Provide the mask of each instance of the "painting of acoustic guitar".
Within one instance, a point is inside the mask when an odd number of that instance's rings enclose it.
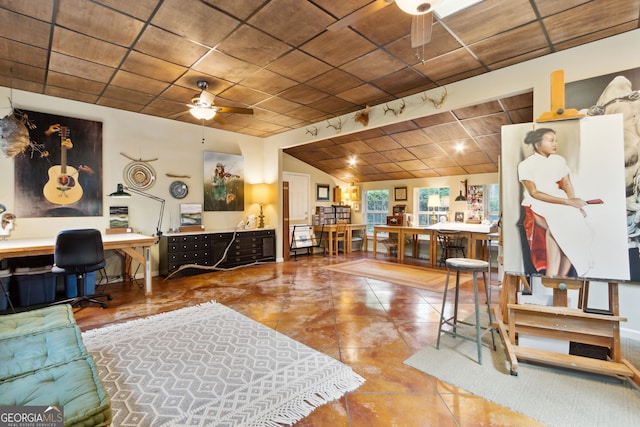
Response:
[[[45,198],[52,203],[61,205],[65,205],[74,203],[81,199],[83,194],[83,190],[78,180],[78,171],[74,168],[67,165],[67,150],[73,147],[69,134],[69,128],[58,124],[54,124],[49,127],[45,134],[48,135],[58,132],[61,142],[61,164],[49,168],[48,173],[48,180],[43,189],[43,193]]]

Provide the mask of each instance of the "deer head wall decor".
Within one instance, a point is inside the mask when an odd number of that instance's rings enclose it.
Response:
[[[444,87],[444,90],[439,100],[437,100],[430,98],[425,94],[421,97],[424,102],[428,101],[432,102],[432,103],[436,109],[440,109],[443,105],[448,95],[446,87]]]
[[[385,116],[388,111],[392,111],[393,112],[395,116],[397,116],[402,113],[406,105],[404,100],[402,100],[401,105],[397,108],[398,109],[389,107],[386,103],[384,108],[383,106]]]
[[[337,134],[341,132],[342,124],[342,122],[340,117],[338,117],[338,121],[336,124],[332,124],[328,119],[327,121],[328,123],[327,128],[331,127],[332,129],[333,127]]]
[[[316,137],[318,132],[317,126],[316,128],[315,126],[310,129],[308,128],[306,129],[306,133],[310,134],[312,137]]]
[[[369,121],[369,113],[371,109],[372,108],[368,105],[367,105],[364,110],[356,112],[354,119],[356,122],[360,123],[364,126],[366,127],[368,125]]]

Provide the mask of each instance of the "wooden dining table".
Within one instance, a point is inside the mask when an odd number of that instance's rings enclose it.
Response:
[[[412,241],[412,257],[418,257],[419,251],[419,235],[425,235],[429,236],[430,244],[430,262],[431,266],[435,266],[437,262],[437,236],[439,231],[455,232],[467,240],[468,257],[484,259],[489,256],[486,246],[489,238],[489,234],[495,232],[498,228],[490,224],[475,224],[449,222],[445,223],[438,223],[425,227],[391,226],[393,225],[378,225],[374,226],[373,244],[374,256],[377,254],[377,237],[379,233],[397,233],[398,237],[398,248],[397,253],[398,261],[403,262],[405,255],[406,240]]]

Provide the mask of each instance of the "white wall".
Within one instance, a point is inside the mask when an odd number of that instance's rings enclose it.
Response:
[[[11,238],[45,237],[55,235],[58,231],[69,228],[90,227],[105,229],[109,226],[109,205],[129,205],[130,225],[137,231],[150,235],[155,233],[161,203],[135,194],[129,199],[110,199],[107,195],[116,190],[116,183],[123,183],[123,173],[125,166],[132,161],[119,153],[123,153],[135,159],[158,159],[149,163],[156,172],[157,181],[147,192],[167,200],[162,228],[165,232],[176,224],[180,203],[203,203],[203,151],[210,151],[242,155],[245,163],[245,179],[247,183],[264,182],[262,139],[205,127],[205,144],[202,143],[202,127],[165,119],[67,100],[0,87],[0,116],[4,117],[10,110],[8,98],[12,96],[13,105],[17,108],[103,122],[103,215],[99,217],[49,218],[17,218]],[[245,212],[203,212],[203,222],[207,230],[230,230],[250,213],[258,213],[258,205],[252,205],[248,196]],[[0,202],[6,205],[10,213],[14,207],[14,160],[0,156]],[[189,187],[189,194],[183,200],[174,199],[169,193],[169,186],[176,178],[167,177],[166,173],[178,175],[190,175],[189,179],[181,178]],[[157,271],[157,246],[152,250],[153,271]],[[271,215],[272,221],[276,221],[275,215]]]

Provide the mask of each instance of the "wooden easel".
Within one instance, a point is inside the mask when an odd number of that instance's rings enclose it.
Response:
[[[566,308],[567,289],[579,289],[582,296],[587,297],[589,282],[580,280],[549,278],[542,279],[545,286],[553,288],[554,296],[554,306],[546,306],[531,304],[516,304],[517,293],[522,286],[531,289],[524,275],[505,274],[499,310],[494,310],[495,322],[503,341],[510,365],[510,374],[517,375],[518,359],[539,362],[556,366],[607,375],[627,377],[640,387],[640,371],[621,355],[620,342],[620,323],[628,319],[619,316],[618,293],[618,283],[608,282],[609,309],[606,313],[586,312],[580,303],[580,308]],[[609,349],[609,360],[595,359],[583,356],[558,353],[550,351],[518,346],[518,337],[519,333],[546,338],[551,338],[605,347]]]

